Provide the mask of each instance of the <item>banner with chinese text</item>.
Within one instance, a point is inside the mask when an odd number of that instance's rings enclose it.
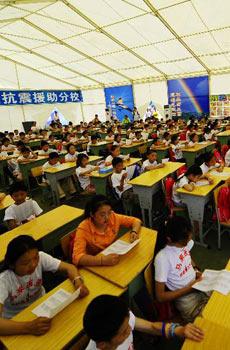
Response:
[[[81,90],[38,90],[34,91],[22,90],[11,90],[5,91],[0,91],[0,106],[24,105],[29,104],[42,104],[65,103],[72,103],[83,102],[83,99]]]

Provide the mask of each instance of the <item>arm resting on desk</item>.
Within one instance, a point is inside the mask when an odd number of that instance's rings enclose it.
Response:
[[[78,289],[80,286],[80,297],[83,297],[89,294],[89,292],[83,281],[77,268],[72,264],[67,263],[62,261],[59,266],[58,271],[67,273],[68,277],[71,281],[76,289]]]

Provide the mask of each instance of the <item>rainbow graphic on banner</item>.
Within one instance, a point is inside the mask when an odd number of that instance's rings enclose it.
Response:
[[[202,113],[202,109],[199,103],[193,93],[193,92],[184,79],[179,79],[178,82],[181,86],[183,90],[187,95],[189,97],[190,101],[193,105],[197,113]]]

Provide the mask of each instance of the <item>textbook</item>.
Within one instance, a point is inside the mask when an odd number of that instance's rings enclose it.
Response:
[[[79,297],[80,292],[80,288],[78,288],[75,292],[71,293],[68,292],[63,289],[60,289],[49,297],[43,302],[35,308],[32,311],[32,313],[39,317],[45,317],[52,318],[66,307],[76,299]]]
[[[218,270],[208,270],[208,269],[203,272],[202,276],[202,280],[194,284],[192,287],[201,291],[206,292],[212,291],[214,290],[219,292],[225,295],[228,295],[230,291],[230,271],[224,270],[216,271]]]
[[[137,239],[139,240],[135,240],[133,243],[129,243],[122,240],[117,240],[103,251],[102,254],[105,255],[114,254],[123,255],[130,251],[133,248],[140,242],[140,239]]]

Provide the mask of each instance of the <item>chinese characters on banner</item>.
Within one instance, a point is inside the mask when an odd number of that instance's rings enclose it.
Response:
[[[55,91],[50,90],[40,91],[41,90],[33,91],[23,90],[25,91],[17,90],[14,91],[0,91],[0,105],[6,106],[9,105],[14,105],[37,104],[41,104],[64,103],[72,103],[83,102],[83,99],[81,90],[53,90]]]

